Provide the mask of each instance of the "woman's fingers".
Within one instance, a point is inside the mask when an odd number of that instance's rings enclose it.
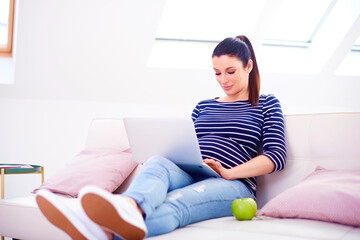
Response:
[[[217,161],[213,159],[204,159],[204,162],[208,165],[220,175],[221,175],[221,173],[222,165]]]

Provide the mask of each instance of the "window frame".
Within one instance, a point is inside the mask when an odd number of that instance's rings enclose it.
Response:
[[[9,10],[8,29],[8,39],[7,44],[3,45],[0,45],[0,57],[10,57],[12,56],[13,46],[13,36],[14,24],[15,6],[15,0],[9,0]]]

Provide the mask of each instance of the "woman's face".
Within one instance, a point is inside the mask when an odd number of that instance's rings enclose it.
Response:
[[[227,55],[223,55],[219,57],[215,56],[212,60],[213,66],[215,72],[216,78],[218,82],[227,96],[227,100],[231,101],[244,100],[248,100],[248,94],[249,94],[248,90],[249,74],[252,69],[252,60],[249,60],[247,66],[244,66],[243,62],[236,57],[234,57]]]

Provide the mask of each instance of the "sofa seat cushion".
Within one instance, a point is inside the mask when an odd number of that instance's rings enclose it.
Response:
[[[220,239],[255,239],[278,240],[324,239],[331,240],[353,240],[358,239],[360,232],[360,228],[353,227],[344,225],[313,220],[297,219],[285,219],[266,217],[256,217],[249,221],[239,221],[232,217],[225,217],[223,218],[213,219],[192,224],[167,234],[157,236],[150,238],[153,240],[165,240],[170,239],[174,240],[193,239],[207,239],[211,240]]]

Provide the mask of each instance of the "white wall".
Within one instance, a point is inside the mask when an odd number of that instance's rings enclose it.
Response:
[[[45,165],[45,178],[49,177],[83,148],[90,120],[94,117],[121,117],[127,115],[188,115],[199,100],[219,96],[221,92],[216,83],[211,69],[172,69],[150,68],[146,66],[165,0],[50,0],[17,1],[16,53],[11,63],[16,74],[6,74],[10,79],[5,79],[0,87],[0,163],[27,163]],[[347,77],[324,74],[293,74],[262,72],[262,92],[273,93],[281,100],[285,114],[295,113],[339,111],[360,111],[360,102],[357,96],[360,89],[359,77]],[[6,197],[23,195],[39,185],[39,175],[6,176]],[[4,65],[0,62],[0,75],[5,78]]]

